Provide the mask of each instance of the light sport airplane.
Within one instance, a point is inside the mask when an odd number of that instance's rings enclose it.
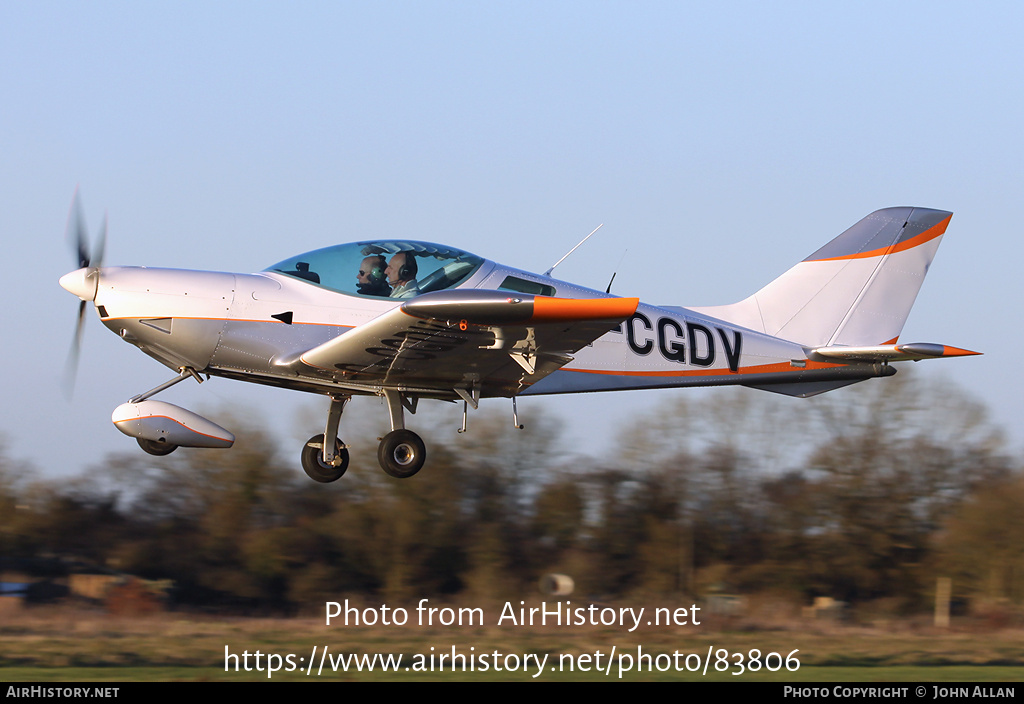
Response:
[[[740,385],[804,398],[871,378],[896,374],[891,362],[971,355],[976,352],[932,343],[897,343],[900,333],[952,213],[915,207],[891,207],[872,213],[744,301],[729,305],[693,308],[650,305],[499,264],[454,247],[402,239],[365,241],[329,247],[292,257],[252,274],[102,265],[106,226],[91,257],[76,195],[69,226],[78,247],[79,268],[59,279],[61,286],[81,299],[72,359],[77,359],[86,304],[92,302],[104,326],[177,373],[176,377],[120,405],[111,416],[115,426],[151,454],[164,455],[179,447],[230,447],[235,439],[229,431],[189,410],[149,398],[183,379],[217,376],[325,395],[331,399],[324,432],[311,438],[300,451],[303,470],[317,482],[332,482],[344,475],[350,455],[337,433],[343,410],[354,395],[377,395],[388,403],[391,429],[379,443],[378,459],[385,472],[399,479],[417,474],[427,457],[422,439],[405,427],[404,410],[415,414],[420,398],[463,403],[463,431],[468,408],[489,397],[512,398],[515,427],[517,396],[692,386]]]

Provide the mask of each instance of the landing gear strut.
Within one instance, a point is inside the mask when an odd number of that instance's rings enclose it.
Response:
[[[335,481],[344,475],[349,463],[349,454],[347,448],[338,437],[338,428],[344,407],[350,397],[334,396],[331,401],[325,433],[311,437],[304,446],[301,455],[302,467],[309,477],[320,483],[329,483]]]
[[[413,476],[422,468],[426,458],[425,444],[417,434],[404,428],[404,410],[407,406],[411,413],[415,411],[416,399],[410,400],[403,398],[398,390],[385,390],[383,394],[387,402],[391,421],[392,431],[382,438],[378,450],[378,460],[383,470],[390,476],[403,479]]]
[[[418,399],[405,397],[399,391],[387,389],[382,392],[388,406],[392,431],[382,438],[378,450],[378,460],[385,473],[396,478],[408,478],[418,473],[424,464],[426,456],[425,444],[417,434],[404,428],[404,409],[415,412]],[[309,439],[302,449],[301,456],[302,467],[309,477],[320,483],[334,482],[343,476],[349,464],[349,453],[347,447],[338,437],[338,429],[342,413],[346,404],[350,400],[350,396],[332,396],[325,432]]]

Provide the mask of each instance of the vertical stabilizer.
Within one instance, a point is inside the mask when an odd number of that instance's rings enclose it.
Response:
[[[952,215],[947,211],[910,207],[892,207],[872,213],[747,299],[733,305],[693,308],[699,312],[811,347],[834,345],[877,345],[894,341],[899,335]]]

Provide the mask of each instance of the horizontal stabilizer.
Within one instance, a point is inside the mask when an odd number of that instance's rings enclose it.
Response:
[[[820,347],[812,350],[810,356],[813,360],[815,355],[827,359],[839,359],[845,361],[880,362],[887,361],[916,361],[926,359],[980,355],[981,353],[964,349],[931,343],[908,343],[904,344],[873,346],[832,346]]]

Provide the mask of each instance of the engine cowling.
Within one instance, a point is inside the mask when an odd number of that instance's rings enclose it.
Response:
[[[119,430],[130,437],[173,446],[212,448],[230,448],[235,439],[233,434],[215,423],[191,411],[166,402],[150,400],[145,400],[134,403],[130,402],[117,406],[112,415],[112,421]]]

